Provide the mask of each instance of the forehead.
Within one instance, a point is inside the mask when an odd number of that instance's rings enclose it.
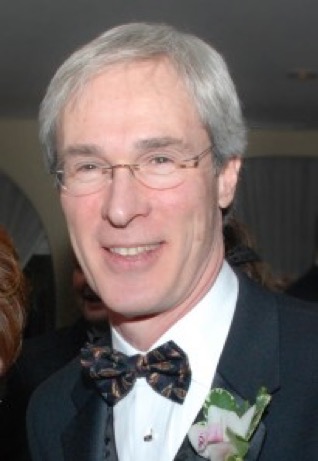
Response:
[[[90,73],[82,79],[82,82],[67,102],[66,107],[79,101],[88,93],[92,93],[97,88],[100,90],[98,83],[107,81],[108,85],[120,86],[123,82],[126,85],[136,85],[140,84],[148,86],[150,83],[154,86],[158,86],[159,83],[167,87],[171,85],[171,88],[176,85],[185,89],[184,78],[180,71],[179,73],[176,66],[168,56],[160,55],[149,58],[141,59],[132,59],[111,63],[106,65],[95,72]]]
[[[107,136],[108,140],[115,139],[137,135],[141,138],[164,136],[182,137],[185,132],[203,128],[193,100],[184,82],[172,64],[167,58],[162,57],[151,60],[142,60],[123,63],[113,65],[87,82],[83,87],[67,104],[60,120],[58,133],[60,143],[79,142],[88,134],[98,138]]]
[[[104,104],[118,102],[134,98],[141,103],[142,98],[150,97],[154,100],[166,95],[173,99],[177,99],[181,102],[186,100],[190,106],[194,106],[194,102],[192,96],[187,88],[183,78],[177,71],[171,60],[164,56],[160,56],[152,59],[135,60],[117,63],[110,65],[96,74],[89,77],[71,97],[66,104],[62,113],[62,117],[85,106],[91,105],[96,101],[102,101]]]

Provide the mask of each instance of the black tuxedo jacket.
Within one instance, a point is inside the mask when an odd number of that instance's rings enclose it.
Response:
[[[318,265],[315,264],[302,276],[289,287],[286,291],[287,293],[300,299],[315,303],[318,303]]]
[[[236,396],[253,402],[259,387],[266,386],[273,399],[252,441],[246,461],[309,461],[318,460],[318,316],[312,308],[306,309],[302,303],[286,296],[269,293],[243,276],[240,276],[238,302],[231,328],[220,360],[213,385],[229,389]],[[33,461],[117,461],[112,422],[112,411],[89,383],[83,382],[79,362],[77,358],[53,376],[36,391],[32,398],[28,413],[29,440]],[[203,461],[192,449],[186,437],[174,461]],[[138,461],[138,453],[134,459]]]
[[[88,323],[82,318],[72,325],[31,338],[24,341],[20,357],[13,366],[7,379],[6,394],[0,406],[0,460],[9,461],[30,461],[28,449],[25,424],[26,410],[30,397],[36,388],[51,375],[64,366],[76,356],[87,340]]]

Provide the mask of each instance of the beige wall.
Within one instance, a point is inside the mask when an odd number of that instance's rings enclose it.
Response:
[[[252,130],[250,133],[247,154],[253,156],[276,155],[293,155],[297,156],[301,155],[312,156],[318,156],[318,130],[312,130],[305,131],[297,130]]]
[[[71,284],[71,267],[69,243],[63,217],[60,208],[57,194],[52,185],[52,180],[45,171],[37,138],[37,123],[32,120],[0,120],[0,168],[21,188],[37,210],[47,234],[52,253],[57,289],[57,324],[61,325],[69,322],[74,316],[74,312]],[[318,131],[292,131],[254,130],[250,132],[249,139],[248,155],[282,155],[286,154],[299,155],[318,155]]]
[[[43,163],[37,136],[37,122],[30,120],[0,120],[0,169],[8,175],[23,191],[33,205],[41,220],[46,231],[52,255],[57,289],[57,325],[68,323],[74,315],[73,300],[71,286],[71,268],[70,253],[66,229],[60,207],[57,193],[53,186],[52,178],[47,174]]]

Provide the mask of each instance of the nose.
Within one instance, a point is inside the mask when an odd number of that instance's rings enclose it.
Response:
[[[146,188],[139,183],[134,177],[128,165],[119,165],[113,172],[112,181],[106,189],[102,212],[103,218],[108,220],[114,227],[119,227],[124,228],[133,220],[140,216],[147,216],[150,210],[150,204],[147,195]]]

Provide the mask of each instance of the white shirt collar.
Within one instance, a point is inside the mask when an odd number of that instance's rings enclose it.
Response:
[[[225,260],[221,269],[212,287],[193,309],[190,311],[159,338],[158,341],[150,348],[152,349],[162,344],[167,341],[172,340],[182,348],[188,356],[192,372],[192,379],[205,386],[211,384],[219,358],[223,349],[233,317],[238,293],[238,283],[237,278],[232,270]],[[112,328],[113,347],[129,355],[132,355],[145,352],[139,351],[126,342],[118,332]],[[214,366],[211,367],[211,357],[213,357]]]

